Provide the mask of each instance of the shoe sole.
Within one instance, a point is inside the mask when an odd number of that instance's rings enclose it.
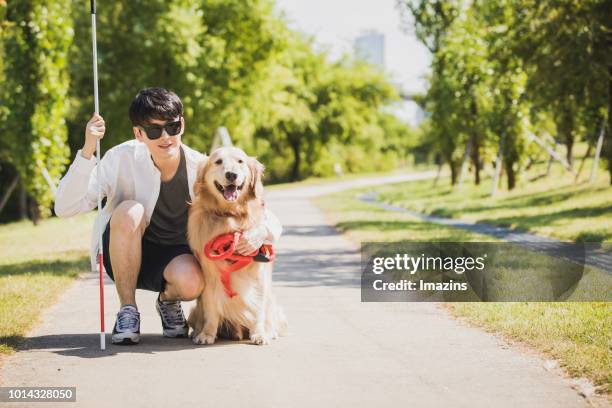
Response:
[[[139,341],[133,341],[130,339],[127,338],[120,341],[112,341],[112,344],[117,345],[135,345],[139,343]]]
[[[112,344],[119,345],[134,345],[139,343],[139,336],[135,336],[132,338],[128,337],[120,338],[116,338],[113,336],[111,340]]]
[[[187,333],[171,334],[167,334],[164,330],[163,335],[164,337],[169,338],[187,338],[188,336],[188,334]]]

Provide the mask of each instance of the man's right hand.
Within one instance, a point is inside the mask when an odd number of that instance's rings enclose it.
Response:
[[[86,126],[85,133],[85,143],[83,147],[81,152],[82,156],[89,160],[92,157],[96,150],[97,140],[103,138],[105,131],[105,123],[103,119],[100,115],[94,113],[91,118],[88,122]]]

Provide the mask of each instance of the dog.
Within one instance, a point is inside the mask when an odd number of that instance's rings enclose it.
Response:
[[[230,260],[212,260],[205,253],[204,247],[219,236],[248,230],[262,224],[265,215],[262,178],[265,167],[253,157],[249,157],[240,149],[233,147],[223,147],[214,151],[208,159],[200,165],[194,185],[194,198],[189,210],[187,234],[190,247],[199,260],[204,278],[205,286],[189,316],[188,323],[192,330],[190,336],[195,344],[213,344],[221,331],[238,341],[248,337],[252,343],[262,345],[284,333],[287,323],[284,313],[276,303],[272,290],[272,263],[252,262],[229,274],[229,282],[222,282],[223,270],[233,265]]]

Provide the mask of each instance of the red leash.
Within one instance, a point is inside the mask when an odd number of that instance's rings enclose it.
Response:
[[[221,273],[221,281],[224,287],[225,293],[231,298],[237,294],[232,290],[230,280],[231,273],[236,271],[248,265],[255,260],[262,262],[269,262],[274,260],[275,254],[272,245],[264,245],[258,250],[246,256],[234,252],[242,234],[239,232],[229,233],[218,236],[207,243],[204,248],[205,255],[210,259],[218,262]],[[263,253],[263,258],[259,255]]]

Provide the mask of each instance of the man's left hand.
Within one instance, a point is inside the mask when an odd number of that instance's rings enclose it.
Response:
[[[236,252],[242,255],[249,255],[253,253],[259,249],[263,244],[268,235],[268,230],[264,225],[260,225],[244,232],[243,232],[236,248]]]

